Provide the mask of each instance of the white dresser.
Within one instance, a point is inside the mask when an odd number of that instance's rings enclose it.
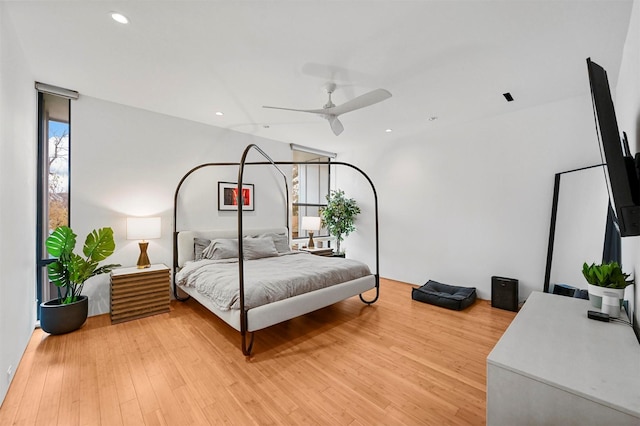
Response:
[[[533,292],[512,323],[487,358],[487,425],[640,425],[640,346],[631,326],[616,322],[606,323],[588,319],[587,312],[591,308],[590,301],[537,292]]]

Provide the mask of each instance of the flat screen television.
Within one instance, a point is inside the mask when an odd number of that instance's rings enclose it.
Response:
[[[619,131],[606,71],[599,65],[587,58],[587,64],[590,83],[592,100],[603,161],[606,165],[607,183],[610,198],[615,210],[622,237],[640,235],[640,184],[636,162],[631,154],[626,136],[622,138]]]

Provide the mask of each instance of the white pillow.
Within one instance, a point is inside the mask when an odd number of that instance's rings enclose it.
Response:
[[[203,250],[202,254],[202,258],[216,260],[234,258],[238,258],[238,243],[237,239],[213,239],[207,248]]]
[[[269,237],[259,237],[257,238],[247,238],[243,239],[243,251],[244,259],[249,260],[278,256],[278,252],[275,246],[273,239]]]
[[[199,238],[195,237],[197,238],[194,238],[194,258],[195,260],[199,260],[203,259],[203,251],[209,246],[211,242],[209,239]]]
[[[272,239],[278,253],[287,253],[291,251],[289,245],[288,236],[283,234],[267,233],[269,234],[264,234],[259,237],[268,237]]]

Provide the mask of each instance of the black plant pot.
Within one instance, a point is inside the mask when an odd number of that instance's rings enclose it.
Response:
[[[86,321],[88,314],[88,296],[79,296],[78,301],[68,304],[61,304],[60,299],[56,299],[41,303],[40,308],[40,327],[46,332],[52,334],[64,334],[79,329]]]

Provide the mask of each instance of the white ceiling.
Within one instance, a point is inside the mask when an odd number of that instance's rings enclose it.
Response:
[[[76,90],[85,95],[265,137],[339,152],[359,145],[398,141],[427,133],[432,128],[470,121],[588,93],[585,59],[590,57],[608,70],[611,83],[615,85],[632,5],[632,0],[582,1],[398,1],[219,1],[4,1],[33,74],[38,81]],[[315,109],[327,102],[323,87],[329,80],[339,84],[333,98],[336,105],[376,88],[387,88],[394,97],[381,103],[340,116],[346,130],[336,138],[325,120],[310,114],[263,109],[262,105]],[[116,24],[108,12],[119,11],[131,19],[128,25]],[[516,100],[508,104],[501,94],[510,91]]]

